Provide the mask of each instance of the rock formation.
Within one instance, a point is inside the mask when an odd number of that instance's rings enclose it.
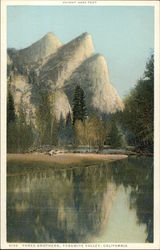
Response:
[[[96,111],[100,113],[114,113],[115,111],[123,109],[123,104],[115,89],[111,83],[110,83],[108,71],[107,64],[103,56],[99,54],[97,54],[89,58],[80,65],[80,67],[75,70],[68,81],[66,81],[65,88],[67,94],[71,103],[72,103],[72,96],[74,95],[74,91],[75,85],[76,84],[80,85],[82,87],[86,94],[86,103],[89,110],[90,111]]]
[[[12,58],[15,64],[19,65],[19,66],[23,64],[31,64],[37,62],[37,61],[45,58],[56,52],[58,48],[62,45],[60,41],[57,39],[55,35],[51,33],[47,33],[44,37],[30,46],[26,48],[19,50],[12,50],[12,54],[10,49],[8,52],[12,57]]]
[[[82,34],[82,35],[63,46],[54,54],[49,59],[42,67],[40,71],[39,81],[43,84],[49,83],[53,90],[54,89],[63,87],[65,81],[70,77],[74,70],[78,67],[88,58],[93,55],[94,51],[91,36],[87,33]]]
[[[71,110],[72,102],[76,85],[80,85],[84,90],[86,97],[86,102],[89,113],[96,112],[99,114],[110,114],[123,109],[123,103],[112,84],[110,83],[108,70],[106,60],[102,55],[94,54],[94,49],[91,36],[87,33],[85,33],[64,45],[51,33],[48,33],[47,35],[29,47],[21,50],[8,49],[8,55],[7,60],[8,66],[7,70],[8,74],[8,84],[13,94],[17,112],[19,104],[23,106],[27,116],[27,120],[35,122],[35,111],[38,104],[38,96],[40,92],[46,92],[50,93],[51,106],[58,120],[60,118],[61,113],[65,119],[67,115]]]

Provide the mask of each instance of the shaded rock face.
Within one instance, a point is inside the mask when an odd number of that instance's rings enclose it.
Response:
[[[99,54],[98,54],[91,57],[81,64],[71,76],[69,80],[65,82],[65,90],[69,97],[69,99],[72,105],[72,97],[74,94],[75,85],[77,84],[81,86],[85,92],[86,94],[86,102],[87,106],[89,109],[89,111],[96,111],[102,113],[113,113],[117,111],[118,110],[122,110],[123,108],[123,103],[113,86],[110,82],[109,77],[107,64],[103,56]]]
[[[22,108],[26,116],[26,121],[29,123],[31,120],[34,125],[35,123],[35,114],[36,108],[35,104],[31,101],[32,95],[32,87],[29,83],[27,77],[19,74],[12,77],[12,81],[10,82],[10,86],[11,90],[14,100],[15,110],[18,114],[20,106]]]
[[[40,75],[39,80],[42,84],[49,83],[52,88],[52,89],[59,88],[63,87],[64,83],[71,75],[76,68],[81,65],[82,62],[92,55],[93,55],[94,51],[94,50],[91,37],[87,32],[79,37],[73,40],[69,43],[63,46],[52,56],[49,59],[42,67],[40,71]]]
[[[85,33],[64,45],[51,33],[48,33],[47,35],[29,47],[21,50],[8,49],[8,56],[7,61],[8,65],[8,83],[15,99],[16,111],[18,106],[23,104],[28,120],[35,120],[35,110],[38,105],[38,95],[40,91],[48,92],[50,94],[51,108],[59,121],[61,114],[65,120],[68,113],[71,112],[72,102],[76,85],[80,85],[85,91],[87,108],[89,113],[96,112],[99,114],[110,114],[123,109],[123,103],[112,84],[110,82],[107,64],[103,56],[98,54],[94,55],[94,49],[91,36],[87,33]]]
[[[72,112],[70,104],[66,95],[62,90],[58,90],[56,91],[51,94],[50,95],[51,110],[52,114],[56,116],[57,120],[60,120],[61,117],[65,120],[67,116],[68,112],[69,113],[71,114]]]

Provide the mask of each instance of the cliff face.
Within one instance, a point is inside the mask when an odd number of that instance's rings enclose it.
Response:
[[[14,100],[15,110],[17,114],[18,112],[20,107],[24,110],[26,117],[27,122],[28,120],[28,124],[31,120],[35,125],[35,113],[36,107],[34,103],[33,101],[32,103],[32,86],[29,84],[28,79],[27,77],[19,74],[12,76],[12,80],[9,84]]]
[[[66,83],[65,90],[69,97],[70,102],[72,103],[72,96],[74,95],[74,91],[75,85],[76,84],[80,85],[82,87],[86,94],[86,99],[87,107],[92,111],[96,111],[102,113],[113,113],[117,111],[118,110],[122,110],[123,108],[123,103],[117,93],[115,89],[111,84],[109,78],[107,63],[102,55],[97,54],[91,57],[81,64],[79,68],[77,68],[75,72],[74,71],[70,78]]]
[[[56,116],[57,120],[61,120],[60,119],[62,116],[65,120],[66,118],[68,113],[72,113],[71,107],[67,97],[65,93],[62,90],[58,90],[56,91],[51,94],[50,95],[50,103],[52,104],[51,109],[52,107],[52,114]]]
[[[38,105],[38,96],[40,91],[49,92],[52,109],[59,121],[61,115],[65,118],[71,110],[72,102],[76,85],[80,85],[84,90],[86,97],[86,102],[89,113],[93,112],[109,114],[123,109],[123,103],[112,84],[110,82],[107,64],[103,56],[98,54],[94,55],[94,49],[91,36],[87,33],[85,33],[68,43],[64,45],[52,34],[48,33],[46,36],[26,49],[20,50],[8,49],[8,82],[14,97],[16,109],[17,111],[19,105],[23,105],[27,115],[27,120],[35,120],[35,110]]]
[[[12,56],[14,63],[18,65],[19,66],[23,64],[31,64],[36,62],[56,52],[58,48],[62,45],[60,41],[57,39],[55,35],[51,33],[47,33],[44,37],[30,46],[26,48],[19,50],[15,50],[9,51],[9,54]]]
[[[90,57],[94,52],[91,36],[86,33],[73,40],[67,44],[63,46],[54,54],[48,60],[42,67],[40,70],[39,81],[43,84],[49,83],[52,89],[59,88],[63,87],[64,83],[71,75],[76,68],[80,66],[83,61]]]

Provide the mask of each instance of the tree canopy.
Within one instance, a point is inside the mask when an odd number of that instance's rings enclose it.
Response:
[[[14,100],[10,90],[8,90],[7,103],[7,124],[11,123],[9,122],[14,122],[16,118],[14,103]]]
[[[78,85],[77,85],[75,89],[74,97],[73,102],[73,110],[72,108],[73,114],[73,125],[75,124],[76,120],[81,120],[82,122],[86,119],[87,115],[87,110],[85,100],[85,94],[82,88]]]
[[[143,148],[147,148],[151,150],[153,149],[153,128],[154,94],[154,59],[153,54],[147,63],[143,78],[139,79],[134,89],[131,90],[130,94],[126,97],[124,101],[125,105],[125,108],[122,114],[122,126],[134,135],[134,143],[135,145]]]

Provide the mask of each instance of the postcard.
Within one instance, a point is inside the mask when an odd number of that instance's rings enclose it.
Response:
[[[153,1],[33,1],[16,1],[2,0],[1,5],[1,205],[1,249],[160,249],[160,225],[159,221],[160,203],[159,195],[160,187],[160,124],[159,43],[159,1]]]

